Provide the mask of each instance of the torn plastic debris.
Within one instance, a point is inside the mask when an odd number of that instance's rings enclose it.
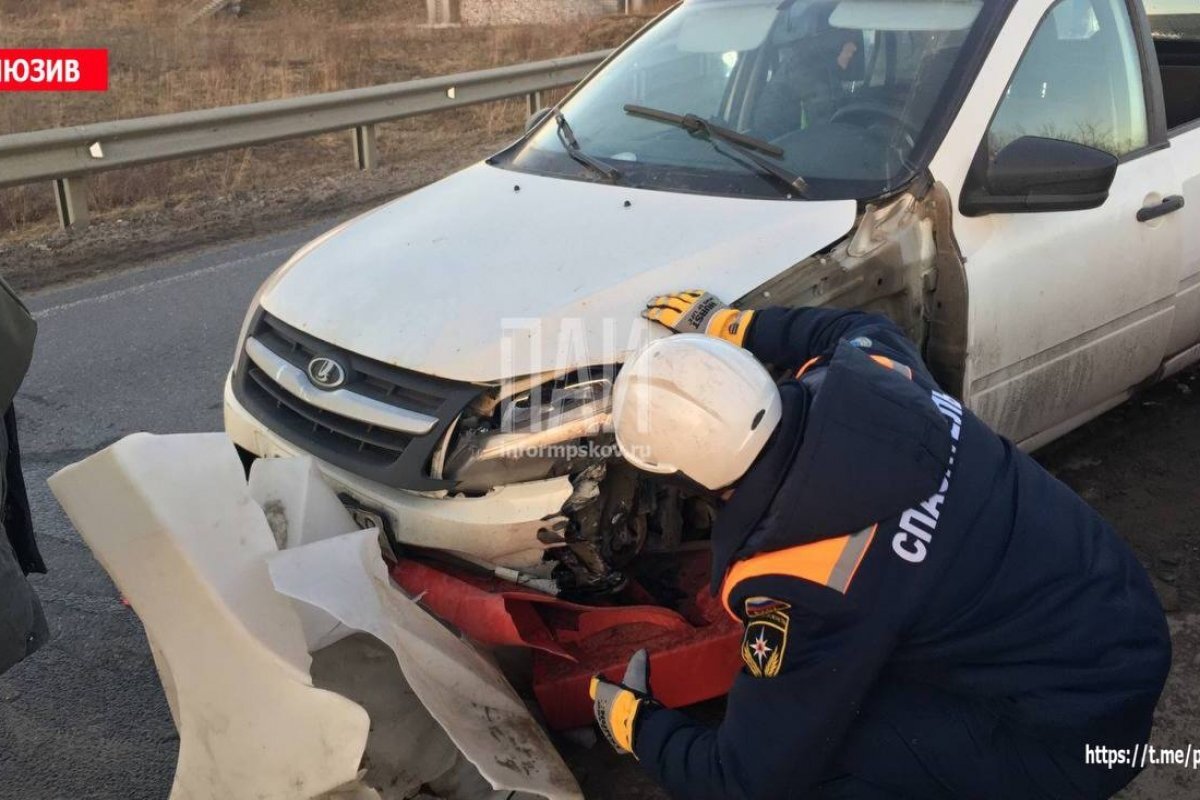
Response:
[[[378,789],[385,800],[413,797],[425,785],[464,767],[477,778],[473,793],[457,792],[447,796],[458,798],[485,798],[491,796],[491,788],[465,760],[441,727],[430,715],[404,680],[395,657],[389,648],[370,635],[351,632],[349,636],[313,654],[312,675],[314,685],[340,694],[360,704],[371,717],[371,729],[363,759],[363,782]]]
[[[362,799],[379,795],[357,780],[369,722],[363,709],[344,697],[312,687],[305,635],[292,605],[272,590],[265,564],[277,545],[262,511],[252,500],[232,444],[221,434],[156,437],[139,433],[53,476],[50,485],[78,529],[144,623],[180,732],[180,758],[171,797],[288,798],[323,796]],[[358,590],[328,603],[320,593],[299,592],[329,610],[383,632],[399,663],[422,684],[411,696],[434,699],[442,725],[488,721],[490,728],[448,732],[453,741],[466,743],[497,788],[534,790],[552,800],[581,798],[577,785],[544,734],[493,665],[427,615],[385,581],[370,580],[372,552],[376,577],[384,570],[373,531],[361,531],[277,555],[276,572],[296,577],[312,569],[313,554],[340,554],[341,574],[326,560],[321,590],[347,585]],[[461,757],[445,775],[445,750],[415,748],[402,783],[447,788],[439,793],[448,798],[482,798],[493,794],[478,787],[479,776]],[[313,497],[303,492],[279,499],[289,526],[281,540],[289,542],[293,520],[306,528],[303,510]],[[359,618],[372,601],[377,611],[400,614],[403,620]],[[461,690],[474,701],[467,714],[455,708]],[[412,739],[437,744],[415,724]],[[464,659],[448,669],[438,658]],[[414,703],[416,718],[429,713]],[[433,669],[420,662],[433,657]]]
[[[516,744],[516,752],[549,754],[520,767],[531,771],[533,762],[544,761],[538,768],[564,788],[576,785],[554,748],[497,668],[457,636],[450,635],[421,608],[393,588],[378,546],[378,533],[370,530],[336,537],[330,531],[346,532],[356,528],[351,517],[332,489],[322,480],[312,459],[300,457],[255,461],[249,479],[250,492],[266,513],[277,541],[285,551],[270,558],[270,570],[277,589],[295,600],[312,651],[355,630],[368,632],[392,648],[410,687],[482,774],[498,788],[529,790],[555,798],[555,782],[542,786],[531,775],[505,776],[503,769],[490,769],[489,762],[495,759],[495,741],[455,737],[455,730],[486,730],[490,725],[502,731],[506,725],[477,714],[462,715],[454,704],[438,706],[445,694],[438,685],[448,665],[413,658],[412,634],[417,634],[416,652],[423,652],[430,636],[436,637],[451,668],[468,663],[474,671],[464,685],[461,675],[449,694],[460,699],[463,685],[472,690],[474,699],[508,709],[517,728],[536,732],[537,742]],[[336,547],[360,552],[361,559],[328,557]],[[309,550],[314,542],[329,542],[325,547]],[[401,614],[389,613],[388,604],[400,607]],[[372,583],[380,596],[372,599]],[[425,678],[413,679],[414,669]]]
[[[138,433],[52,476],[50,485],[69,517],[143,622],[171,697],[180,735],[180,749],[171,798],[310,798],[355,783],[370,724],[366,711],[342,696],[312,687],[308,672],[309,658],[299,623],[287,600],[271,590],[265,558],[276,549],[261,510],[250,499],[237,455],[224,435],[152,436]]]
[[[358,528],[350,514],[331,488],[324,482],[311,457],[257,459],[251,467],[248,484],[251,497],[261,507],[279,549],[289,549],[349,532]],[[295,608],[301,623],[310,654],[335,643],[353,632],[325,611],[302,603],[296,603]]]
[[[497,789],[507,788],[553,798],[583,798],[575,781],[545,733],[494,664],[393,587],[379,552],[376,531],[366,530],[278,553],[269,559],[271,576],[279,592],[325,610],[351,628],[370,633],[391,647],[411,688],[464,754]]]

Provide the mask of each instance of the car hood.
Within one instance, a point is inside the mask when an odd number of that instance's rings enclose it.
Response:
[[[856,221],[856,203],[737,199],[646,190],[529,175],[480,164],[366,214],[298,253],[279,273],[260,301],[269,313],[331,345],[393,365],[455,380],[486,382],[617,361],[662,331],[638,316],[647,299],[659,294],[700,287],[728,300],[736,299],[847,233]]]

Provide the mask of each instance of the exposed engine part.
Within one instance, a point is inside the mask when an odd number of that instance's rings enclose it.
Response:
[[[605,503],[603,486],[608,474],[608,464],[602,462],[587,467],[572,479],[574,491],[563,507],[563,514],[568,521],[565,531],[565,546],[551,551],[551,555],[557,559],[560,566],[555,575],[566,592],[573,595],[604,594],[618,591],[626,585],[624,576],[610,566],[603,556],[603,537],[600,532]]]
[[[555,574],[566,595],[583,596],[614,593],[624,587],[626,580],[625,570],[632,566],[636,557],[644,553],[675,553],[689,541],[704,541],[709,538],[716,511],[715,501],[709,495],[681,487],[661,478],[644,475],[619,459],[589,466],[573,478],[574,492],[563,508],[562,518],[567,521],[565,528],[560,528],[565,546],[550,550],[549,555],[559,562]]]
[[[552,576],[554,566],[550,564],[541,564],[529,569],[518,569],[493,564],[464,554],[426,548],[405,547],[402,552],[403,558],[410,562],[449,567],[468,574],[499,579],[515,585],[553,596],[559,595],[560,587]],[[398,559],[390,563],[398,563]]]

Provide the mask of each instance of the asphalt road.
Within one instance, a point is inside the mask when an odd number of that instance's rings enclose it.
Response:
[[[132,432],[203,432],[221,428],[221,384],[231,359],[242,316],[256,287],[291,251],[338,220],[330,220],[304,229],[209,250],[144,270],[34,296],[29,302],[41,325],[34,365],[17,400],[26,471],[40,540],[51,573],[32,579],[48,613],[54,639],[41,651],[0,678],[0,800],[130,800],[164,798],[169,790],[177,748],[176,735],[138,622],[60,511],[44,482],[51,473]],[[1155,735],[1157,745],[1200,747],[1200,620],[1196,577],[1200,563],[1200,495],[1193,486],[1200,467],[1200,382],[1192,375],[1157,388],[1051,448],[1046,462],[1115,521],[1153,571],[1170,567],[1166,590],[1176,590],[1182,611],[1171,616],[1176,638],[1176,667]],[[632,761],[615,762],[602,747],[584,752],[571,747],[570,756],[591,798],[658,798],[662,796],[633,773]],[[1163,766],[1140,778],[1128,798],[1180,799],[1200,796],[1195,771]]]

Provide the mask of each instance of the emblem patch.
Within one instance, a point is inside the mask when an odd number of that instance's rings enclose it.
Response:
[[[347,382],[348,373],[346,367],[335,358],[327,356],[317,356],[310,360],[307,366],[306,371],[310,381],[318,388],[329,391],[340,388]]]
[[[787,643],[790,604],[767,597],[752,597],[745,600],[745,612],[746,622],[741,651],[742,658],[750,674],[757,678],[772,678],[778,675],[782,667]]]

